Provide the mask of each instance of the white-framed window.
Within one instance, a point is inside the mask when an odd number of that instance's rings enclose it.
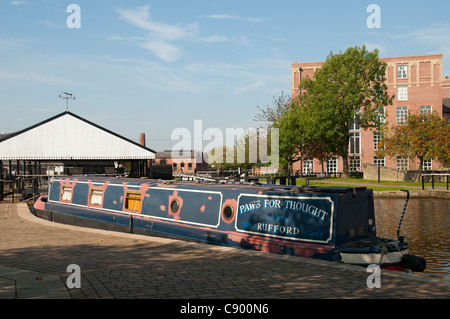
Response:
[[[361,141],[360,136],[360,132],[352,132],[351,131],[350,136],[349,154],[360,154],[360,143]]]
[[[377,133],[379,132],[374,131],[373,134],[373,148],[374,150],[378,150],[378,145],[381,139],[381,134]]]
[[[405,64],[401,64],[397,66],[397,78],[400,79],[406,79],[407,77],[407,67],[409,67]]]
[[[422,115],[426,115],[431,114],[432,110],[432,106],[430,105],[421,105],[419,108],[419,114]]]
[[[313,158],[303,159],[303,173],[304,175],[311,174],[314,172],[314,160]]]
[[[396,109],[396,123],[399,124],[404,124],[408,115],[408,106],[397,106]]]
[[[92,205],[96,205],[101,206],[102,204],[103,194],[103,190],[99,189],[92,189],[90,190],[90,194],[89,203]]]
[[[385,166],[385,159],[383,158],[379,158],[376,156],[374,156],[373,159],[373,164],[379,166]]]
[[[350,124],[350,128],[349,131],[355,131],[360,130],[360,110],[358,110],[354,117],[354,121]]]
[[[349,159],[349,171],[352,172],[360,171],[361,164],[360,157],[361,156],[350,156]]]
[[[336,157],[332,157],[327,160],[327,172],[330,173],[337,173],[337,159]]]
[[[432,170],[432,159],[424,159],[422,165],[422,169],[425,170]]]
[[[72,198],[72,193],[73,189],[72,187],[68,187],[64,186],[62,187],[61,196],[61,201],[71,202]]]
[[[396,166],[398,170],[408,170],[409,167],[408,158],[401,156],[397,156],[396,159]]]
[[[408,100],[408,87],[405,85],[401,85],[397,86],[397,100],[400,101],[404,101]]]
[[[383,109],[378,111],[377,109],[376,113],[378,113],[378,120],[380,124],[384,124],[385,122],[385,109],[383,106]]]

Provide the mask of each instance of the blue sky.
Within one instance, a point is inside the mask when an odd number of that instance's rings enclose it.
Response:
[[[257,125],[253,120],[258,111],[256,106],[272,105],[273,97],[291,91],[291,63],[323,61],[330,52],[346,51],[347,47],[364,44],[370,49],[378,48],[382,57],[444,53],[444,75],[450,75],[450,24],[448,17],[450,2],[442,1],[300,1],[171,1],[27,0],[2,0],[0,4],[0,133],[20,130],[64,111],[66,102],[58,97],[62,91],[73,93],[77,99],[70,102],[69,110],[137,142],[139,133],[146,133],[147,146],[158,151],[171,148],[177,141],[170,140],[173,129],[184,127],[193,132],[194,120],[203,120],[203,130],[213,126],[225,132],[226,128],[247,128]],[[379,5],[381,12],[381,28],[368,28],[366,21],[370,14],[366,10],[371,3]],[[70,4],[77,4],[81,10],[81,28],[69,28],[66,22],[71,13],[66,10]]]

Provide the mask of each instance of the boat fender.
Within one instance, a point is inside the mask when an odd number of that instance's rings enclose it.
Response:
[[[401,266],[412,271],[421,272],[425,271],[426,265],[426,261],[424,258],[417,256],[409,254],[404,254],[401,260]]]

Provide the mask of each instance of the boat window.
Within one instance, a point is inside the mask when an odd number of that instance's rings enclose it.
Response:
[[[234,217],[234,210],[232,206],[228,205],[223,209],[222,215],[224,220],[227,221],[231,221]]]
[[[61,195],[61,201],[65,201],[70,202],[72,199],[72,187],[63,186],[62,188]]]
[[[140,211],[141,207],[141,194],[139,193],[126,193],[125,200],[125,209],[127,209],[133,211]]]
[[[173,214],[179,213],[178,212],[179,208],[179,204],[177,200],[176,199],[172,200],[172,201],[170,205],[170,209]]]
[[[103,194],[103,190],[93,189],[92,188],[90,192],[90,196],[89,203],[92,205],[96,205],[101,206],[102,202]]]

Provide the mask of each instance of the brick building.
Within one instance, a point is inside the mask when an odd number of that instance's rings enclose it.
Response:
[[[446,117],[450,122],[450,80],[447,76],[443,77],[443,54],[384,58],[380,60],[387,62],[386,76],[389,95],[395,94],[393,105],[385,106],[385,120],[391,125],[396,125],[404,121],[408,113],[412,114],[427,113],[435,111],[440,117]],[[376,130],[364,130],[354,124],[350,132],[349,162],[350,172],[363,171],[364,164],[373,164],[401,170],[416,170],[419,166],[419,160],[415,158],[405,158],[398,156],[391,158],[378,159],[374,154],[377,147],[378,137]],[[322,166],[325,173],[343,172],[342,158],[333,158],[322,164],[318,159],[304,159],[302,163],[298,162],[294,164],[293,171],[302,170],[305,174],[308,170],[314,172],[322,172]],[[299,85],[302,78],[313,77],[315,70],[321,67],[324,62],[314,62],[310,63],[292,63],[292,98],[296,97],[299,93]],[[426,170],[442,168],[442,164],[432,160],[428,160],[423,163]]]
[[[173,157],[171,151],[165,151],[163,152],[157,152],[155,157],[154,164],[159,165],[172,165],[172,173],[194,174],[195,172],[208,170],[208,164],[204,157],[208,155],[202,153],[202,161],[196,162],[195,151],[188,152],[187,151],[188,155],[178,156]]]

